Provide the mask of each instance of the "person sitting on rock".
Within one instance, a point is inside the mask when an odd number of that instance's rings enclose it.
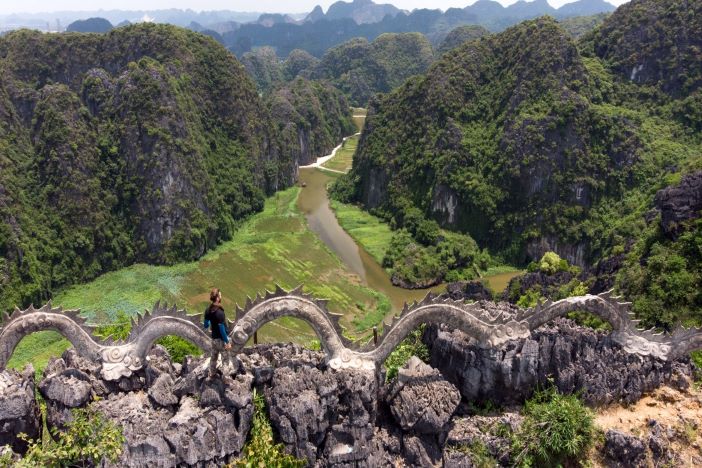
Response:
[[[209,366],[209,375],[211,378],[215,376],[217,371],[217,362],[220,355],[222,356],[223,364],[225,359],[228,360],[231,366],[232,362],[230,353],[231,345],[229,341],[224,310],[221,304],[222,298],[221,291],[217,288],[212,288],[210,295],[210,304],[205,311],[204,320],[204,328],[207,329],[211,327],[212,347]]]

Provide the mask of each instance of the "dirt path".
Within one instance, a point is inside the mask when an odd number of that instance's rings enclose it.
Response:
[[[336,147],[332,151],[329,155],[317,158],[316,162],[305,166],[298,166],[301,168],[317,168],[328,171],[337,173],[344,174],[344,172],[324,167],[322,165],[332,159],[336,154],[336,152],[342,148],[344,142],[348,139],[355,136],[360,135],[360,132],[353,135],[343,138],[342,142]]]

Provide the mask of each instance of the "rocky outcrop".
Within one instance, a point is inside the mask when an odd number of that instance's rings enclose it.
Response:
[[[610,257],[601,259],[588,273],[590,276],[594,277],[594,282],[590,288],[590,294],[599,294],[613,288],[615,284],[616,276],[620,268],[623,266],[625,258],[625,254],[618,254]]]
[[[446,293],[452,300],[470,300],[474,301],[485,300],[491,300],[493,296],[490,290],[480,281],[460,281],[447,284],[446,289]]]
[[[392,415],[403,431],[413,431],[420,434],[433,434],[443,432],[461,400],[461,396],[456,387],[445,379],[439,371],[427,365],[415,356],[398,372],[398,378],[390,389],[387,399]]]
[[[655,205],[661,214],[661,228],[666,235],[672,238],[676,238],[681,232],[682,228],[681,224],[688,220],[700,217],[702,212],[702,170],[694,173],[684,176],[678,185],[668,187],[657,192],[655,199]]]
[[[81,357],[71,348],[61,358],[52,360],[45,370],[39,389],[47,405],[47,425],[62,429],[72,418],[71,409],[85,406],[100,396],[93,404],[98,411],[121,426],[126,440],[123,451],[115,466],[219,466],[237,457],[243,448],[249,431],[253,413],[252,389],[253,377],[251,372],[239,372],[240,367],[226,366],[222,378],[210,380],[206,378],[208,360],[204,358],[187,358],[183,365],[173,364],[164,348],[157,346],[147,355],[147,365],[140,371],[117,381],[103,380],[99,366]]]
[[[608,462],[608,466],[619,467],[639,467],[646,466],[645,462],[646,456],[646,447],[643,441],[639,438],[630,434],[627,434],[618,430],[608,430],[605,435],[604,453]]]
[[[502,299],[514,303],[523,295],[528,291],[532,289],[538,289],[543,297],[554,297],[558,288],[566,284],[576,277],[569,271],[559,271],[553,274],[547,274],[540,271],[535,272],[529,272],[519,276],[512,278],[502,294]]]
[[[324,354],[293,345],[261,345],[244,349],[229,366],[220,367],[223,375],[209,379],[207,357],[189,357],[181,364],[172,363],[166,351],[157,345],[149,353],[144,368],[117,381],[104,380],[99,366],[71,350],[49,363],[39,387],[47,406],[47,423],[60,429],[70,421],[72,409],[90,404],[122,428],[126,441],[121,456],[114,466],[222,466],[241,456],[254,416],[253,389],[264,394],[267,412],[277,439],[283,442],[286,451],[306,460],[308,466],[470,466],[474,461],[466,447],[481,446],[502,466],[510,466],[510,433],[517,431],[523,418],[511,410],[490,416],[474,415],[475,403],[489,399],[496,403],[519,403],[550,376],[557,387],[564,392],[580,391],[589,403],[605,403],[617,400],[631,401],[648,389],[663,382],[680,383],[676,376],[691,371],[691,365],[684,361],[671,364],[626,354],[601,334],[576,327],[565,321],[557,321],[554,327],[538,329],[529,340],[511,341],[504,348],[492,351],[480,348],[459,332],[429,327],[423,338],[430,344],[433,367],[413,357],[398,373],[398,378],[384,385],[373,371],[358,369],[335,369],[325,364]],[[34,398],[33,370],[29,369],[23,375],[11,370],[0,374],[0,444],[9,443],[16,452],[23,449],[16,436],[21,431],[38,436],[41,419]],[[643,447],[657,460],[676,460],[670,444],[672,431],[654,421]],[[608,454],[615,460],[627,450],[629,438],[612,437]]]
[[[35,398],[35,391],[34,368],[30,365],[22,373],[12,370],[6,370],[0,373],[0,447],[8,445],[16,452],[25,452],[27,443],[17,437],[21,433],[27,434],[31,439],[39,436],[41,432],[41,418]]]
[[[690,384],[684,377],[692,374],[693,366],[688,359],[665,361],[649,356],[636,356],[626,352],[605,333],[578,326],[566,319],[557,319],[551,324],[533,331],[530,338],[511,341],[500,349],[480,347],[462,331],[433,326],[427,328],[423,337],[431,352],[431,365],[439,369],[446,378],[457,386],[465,400],[472,401],[489,401],[499,404],[519,403],[529,397],[537,386],[544,386],[551,382],[563,393],[579,392],[584,401],[592,405],[604,405],[620,401],[633,403],[644,394],[666,383],[684,387]]]

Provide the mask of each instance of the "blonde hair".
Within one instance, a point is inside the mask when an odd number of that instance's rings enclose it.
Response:
[[[215,303],[219,297],[220,297],[221,293],[219,288],[213,288],[210,293],[210,301],[211,303]]]

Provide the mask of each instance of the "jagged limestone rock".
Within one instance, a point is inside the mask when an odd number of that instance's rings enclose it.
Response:
[[[610,429],[605,434],[605,439],[604,452],[609,466],[616,467],[631,467],[633,468],[646,466],[646,447],[643,441],[638,437],[616,430]]]
[[[151,386],[148,390],[148,394],[151,398],[153,402],[162,407],[169,407],[178,404],[178,397],[173,392],[173,388],[174,382],[172,376],[166,373],[163,373],[157,377]]]
[[[33,438],[37,437],[41,432],[41,416],[35,398],[35,392],[34,369],[30,364],[21,374],[14,370],[7,370],[0,372],[0,448],[8,444],[14,452],[23,453],[26,449],[26,443],[17,437],[22,432]]]
[[[390,391],[387,400],[394,418],[404,431],[412,431],[422,434],[437,434],[445,430],[448,423],[460,402],[461,396],[457,388],[443,377],[439,371],[425,364],[414,355],[403,368],[399,370],[397,379]]]
[[[461,331],[435,326],[428,327],[423,338],[431,350],[431,364],[458,387],[463,397],[468,400],[489,401],[500,404],[520,403],[530,396],[537,385],[545,386],[551,381],[563,393],[579,392],[585,402],[592,405],[602,405],[620,401],[633,402],[664,383],[684,387],[689,384],[686,377],[692,374],[692,365],[689,360],[665,361],[652,356],[642,356],[628,353],[605,332],[596,332],[564,319],[559,319],[532,332],[530,338],[513,340],[498,348],[485,348]]]

